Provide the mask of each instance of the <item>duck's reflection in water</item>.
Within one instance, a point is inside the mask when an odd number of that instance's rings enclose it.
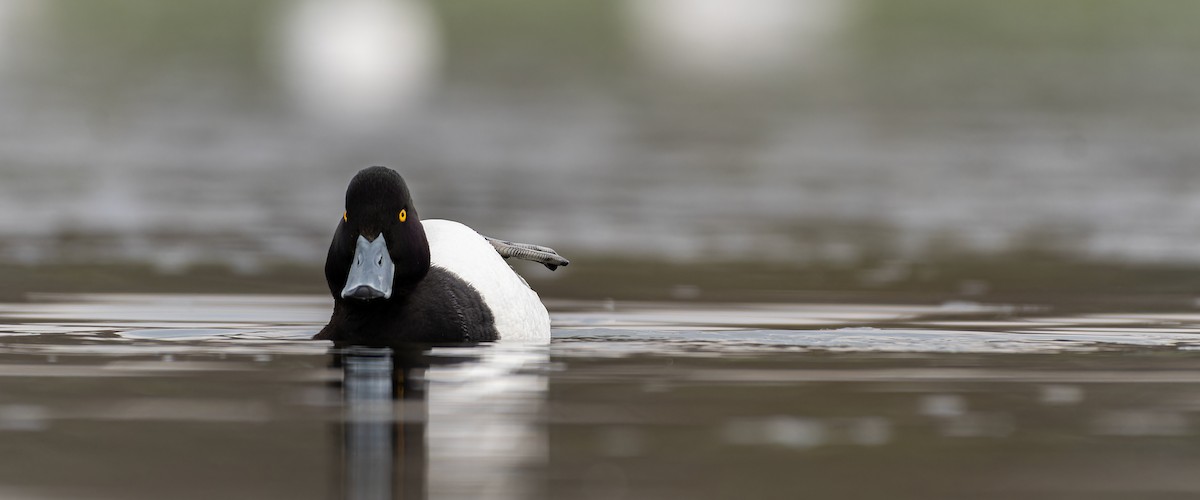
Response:
[[[336,433],[340,440],[342,497],[353,500],[403,498],[425,498],[426,486],[425,398],[423,377],[418,374],[421,368],[404,365],[402,356],[394,356],[392,349],[351,347],[339,355],[344,375],[343,382],[344,414]]]
[[[547,386],[543,369],[548,353],[546,346],[483,345],[475,347],[443,347],[411,346],[334,348],[331,362],[343,371],[342,397],[344,402],[343,418],[334,424],[340,465],[335,497],[348,499],[495,498],[535,498],[543,496],[542,480],[547,451],[546,434],[541,415]]]

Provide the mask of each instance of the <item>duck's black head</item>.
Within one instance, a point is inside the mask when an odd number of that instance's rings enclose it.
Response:
[[[344,214],[336,229],[327,257],[325,268],[327,282],[335,300],[353,302],[392,298],[398,292],[419,281],[426,275],[430,265],[430,253],[425,233],[407,187],[401,175],[389,168],[376,166],[364,169],[356,174],[347,188]]]

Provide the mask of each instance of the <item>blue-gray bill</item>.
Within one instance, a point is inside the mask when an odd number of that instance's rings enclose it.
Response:
[[[372,241],[368,241],[363,235],[358,237],[353,263],[349,271],[346,284],[341,293],[341,298],[366,300],[375,299],[386,299],[391,297],[394,277],[394,264],[390,257],[385,239],[382,233]]]

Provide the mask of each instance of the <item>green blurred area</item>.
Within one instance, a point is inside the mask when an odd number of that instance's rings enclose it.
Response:
[[[1149,52],[1159,59],[1172,58],[1200,48],[1200,35],[1194,28],[1200,6],[1185,0],[1082,0],[993,2],[941,0],[857,0],[846,3],[851,14],[843,39],[858,70],[870,73],[875,65],[901,62],[927,63],[930,58],[946,68],[976,69],[972,63],[945,58],[968,56],[1001,71],[1022,71],[1006,63],[1051,60],[1065,53],[1097,57],[1078,68],[1063,67],[1044,76],[1051,79],[1076,79],[1075,70],[1137,69]],[[271,56],[267,47],[278,17],[289,2],[265,1],[156,2],[148,0],[100,0],[88,2],[41,0],[38,41],[47,44],[60,59],[43,59],[37,62],[56,69],[55,64],[84,66],[76,76],[95,78],[98,72],[119,80],[143,79],[159,71],[190,66],[258,79]],[[618,74],[630,72],[633,65],[622,15],[622,2],[590,1],[564,3],[545,0],[457,0],[427,4],[435,11],[446,49],[447,80],[485,81],[490,86],[566,83],[611,85]],[[1193,62],[1175,71],[1196,69]],[[792,86],[794,91],[805,92],[804,86]],[[1038,76],[1021,72],[1022,77]]]
[[[453,173],[445,156],[421,163],[413,177],[432,186],[430,198],[472,202],[482,229],[604,221],[635,239],[685,227],[710,243],[737,237],[785,240],[819,257],[711,254],[703,244],[692,254],[615,253],[582,239],[554,241],[554,228],[540,232],[576,263],[554,275],[522,269],[548,297],[670,298],[677,287],[696,287],[707,300],[785,299],[851,292],[963,297],[964,283],[984,283],[987,294],[1165,294],[1178,306],[1200,283],[1190,261],[1171,257],[1143,262],[1117,252],[1080,252],[1091,225],[1103,225],[1108,215],[1047,221],[1036,212],[1001,230],[995,220],[954,221],[965,227],[1004,232],[1015,242],[997,251],[973,251],[965,237],[919,219],[906,228],[878,219],[896,210],[889,204],[872,205],[882,192],[919,209],[925,199],[945,195],[966,206],[982,196],[1057,214],[1076,206],[1073,194],[1103,186],[1120,193],[1131,178],[1152,185],[1123,202],[1134,209],[1168,196],[1186,209],[1200,179],[1194,140],[1189,139],[1200,103],[1199,3],[1181,0],[1063,0],[1053,1],[859,0],[845,3],[846,17],[830,43],[831,63],[803,63],[752,85],[706,86],[707,82],[667,77],[640,57],[628,19],[629,1],[453,0],[426,4],[434,11],[443,51],[435,106],[471,108],[479,95],[498,97],[467,118],[432,116],[430,128],[452,129],[483,121],[490,148],[471,153],[499,166],[488,176]],[[16,100],[80,110],[88,132],[119,163],[135,147],[121,133],[129,123],[181,122],[185,140],[161,146],[184,164],[233,136],[274,131],[296,121],[278,87],[276,39],[287,1],[40,0],[30,19],[0,39],[28,44],[6,75],[30,86]],[[298,258],[245,273],[213,251],[182,271],[122,259],[89,257],[84,249],[67,264],[6,262],[1,295],[12,299],[36,291],[172,290],[323,293],[319,263]],[[538,170],[521,151],[559,145],[537,134],[598,115],[619,117],[584,130],[557,156],[532,158],[552,165],[593,143],[590,133],[639,150],[596,149],[605,156],[555,171]],[[722,211],[755,201],[771,188],[800,197],[828,194],[839,204],[814,215],[763,203],[766,222]],[[46,198],[74,196],[95,181],[83,150],[81,164],[46,176],[59,188],[31,187]],[[287,140],[358,151],[349,157],[368,163],[391,152],[350,134],[326,138],[319,132]],[[1165,247],[1187,247],[1195,236],[1186,220],[1142,230],[1163,235]],[[1141,154],[1077,174],[1056,162],[1094,162],[1107,148]],[[322,181],[276,195],[269,180],[249,196],[298,197],[336,184]],[[934,243],[913,253],[897,255],[915,226]],[[0,165],[25,165],[35,173],[43,160],[0,151]],[[799,157],[764,150],[796,139],[815,152]],[[325,233],[304,225],[298,232],[320,255]],[[47,241],[72,239],[72,232],[105,231],[86,227],[51,228]],[[290,143],[263,141],[262,154],[286,157]],[[850,258],[822,256],[822,248],[854,245]],[[574,211],[578,217],[547,222],[527,216]],[[235,165],[210,184],[243,182]],[[708,186],[730,187],[733,195],[708,201]],[[201,228],[183,227],[178,239],[211,237]],[[604,190],[608,195],[589,201],[570,189]],[[514,217],[495,215],[494,204],[525,210]],[[16,168],[0,168],[0,179],[23,182]],[[224,128],[191,115],[225,114]],[[384,143],[411,130],[376,132]],[[431,133],[420,128],[408,141],[423,144]],[[444,213],[457,216],[455,201],[439,201]],[[667,222],[647,229],[635,224],[658,217]],[[976,208],[981,213],[1003,213],[1010,205]],[[25,235],[0,233],[0,242],[20,241]],[[1118,229],[1145,227],[1134,217]],[[195,189],[180,175],[178,191]],[[770,153],[778,167],[760,167]],[[511,109],[533,112],[510,120]],[[650,204],[663,193],[677,197]],[[294,156],[315,157],[299,147]],[[155,187],[164,199],[175,193]]]

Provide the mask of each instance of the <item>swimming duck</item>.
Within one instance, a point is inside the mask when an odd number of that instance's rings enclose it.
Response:
[[[454,221],[420,218],[403,177],[394,170],[379,166],[363,169],[352,178],[346,192],[345,210],[334,234],[325,265],[326,280],[334,300],[334,310],[328,325],[314,337],[344,344],[388,345],[397,342],[482,342],[500,340],[547,342],[550,337],[549,315],[537,294],[504,260],[511,257],[539,262],[552,270],[570,263],[549,248],[485,237],[465,225]]]

